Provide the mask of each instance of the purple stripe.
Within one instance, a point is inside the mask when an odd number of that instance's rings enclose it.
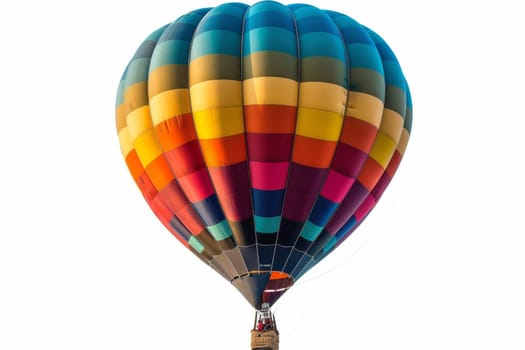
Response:
[[[353,147],[343,143],[339,143],[335,153],[333,163],[331,167],[333,169],[348,177],[357,178],[359,172],[366,160],[368,156],[368,154],[357,149]]]
[[[263,134],[247,133],[247,139],[248,159],[251,160],[265,162],[289,161],[291,157],[292,145],[294,135],[290,134]]]
[[[351,188],[349,192],[332,218],[327,224],[326,229],[329,233],[333,235],[343,227],[343,226],[350,218],[369,194],[368,190],[356,181]]]
[[[283,217],[294,221],[305,222],[321,190],[322,184],[328,169],[324,169],[314,168],[292,163],[290,169],[290,174],[286,190],[284,207],[283,212]]]

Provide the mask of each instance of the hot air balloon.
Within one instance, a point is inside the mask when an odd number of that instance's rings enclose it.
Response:
[[[121,150],[132,177],[153,212],[168,230],[196,256],[229,281],[260,314],[271,319],[270,308],[296,281],[349,237],[373,209],[394,176],[408,143],[412,120],[412,103],[407,83],[394,53],[379,35],[344,14],[304,4],[285,5],[274,1],[263,1],[252,5],[232,3],[192,11],[151,33],[138,48],[122,75],[116,98],[116,124]]]

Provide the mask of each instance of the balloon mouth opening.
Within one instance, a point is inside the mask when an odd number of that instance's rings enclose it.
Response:
[[[261,309],[263,304],[273,305],[294,283],[293,277],[289,274],[285,272],[277,271],[259,270],[256,270],[234,277],[231,281],[234,286],[241,292],[256,309]]]

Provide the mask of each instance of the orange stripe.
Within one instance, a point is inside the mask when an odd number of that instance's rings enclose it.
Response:
[[[223,166],[239,163],[246,160],[246,155],[245,134],[239,134],[222,138],[212,139],[201,139],[199,140],[205,161],[208,167]]]
[[[292,160],[299,164],[317,168],[328,168],[331,162],[338,142],[315,139],[299,135],[296,134],[293,149]]]
[[[244,108],[245,124],[246,132],[257,133],[281,133],[290,134],[294,133],[296,121],[297,108],[295,106],[275,105],[245,105]]]
[[[290,275],[284,272],[276,271],[274,271],[271,273],[270,280],[285,279],[289,278],[290,276]]]
[[[131,150],[133,151],[129,152],[125,160],[125,161],[132,176],[135,182],[137,182],[140,176],[144,173],[144,169],[141,163],[135,150]]]
[[[358,181],[370,192],[371,192],[379,180],[382,175],[384,170],[380,164],[372,158],[368,158],[365,162],[358,177]]]
[[[351,117],[346,117],[343,126],[342,135],[341,133],[340,141],[366,153],[369,153],[375,140],[378,130],[375,126],[361,120]]]
[[[148,174],[156,189],[159,190],[163,189],[170,181],[174,179],[174,175],[165,157],[161,155],[151,162],[146,168],[146,173]]]
[[[197,138],[193,121],[192,114],[187,114],[175,117],[165,121],[155,126],[155,130],[158,139],[164,150],[167,151],[189,142]]]

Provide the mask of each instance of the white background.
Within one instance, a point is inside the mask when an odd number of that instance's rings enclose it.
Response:
[[[0,4],[0,122],[0,349],[106,350],[125,349],[248,349],[253,312],[240,293],[181,246],[157,221],[132,181],[120,153],[114,119],[115,94],[122,71],[140,43],[152,31],[193,9],[219,5],[218,1],[125,1],[121,2],[30,1]],[[414,106],[412,138],[397,175],[375,209],[358,231],[330,256],[308,273],[274,307],[281,334],[281,349],[525,349],[525,255],[523,140],[525,61],[522,16],[518,1],[456,1],[426,2],[357,0],[353,1],[311,1],[317,7],[341,11],[380,34],[397,54],[411,88]]]

